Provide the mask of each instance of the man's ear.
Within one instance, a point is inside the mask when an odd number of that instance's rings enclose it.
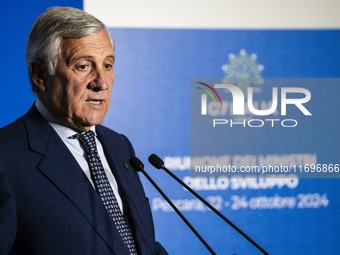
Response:
[[[31,78],[34,84],[37,88],[37,90],[44,91],[47,89],[46,84],[47,71],[44,65],[41,61],[32,61],[29,67],[29,70],[31,74]]]

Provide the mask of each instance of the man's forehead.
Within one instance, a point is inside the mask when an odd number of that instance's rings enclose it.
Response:
[[[89,59],[98,57],[105,58],[110,58],[114,59],[114,54],[113,47],[111,39],[106,32],[97,32],[99,33],[92,34],[79,38],[66,38],[62,40],[61,45],[61,56],[69,62],[73,61],[78,59],[85,58]]]

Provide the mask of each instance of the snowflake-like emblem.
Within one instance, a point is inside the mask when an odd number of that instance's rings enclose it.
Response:
[[[229,64],[222,65],[222,69],[225,74],[223,81],[223,83],[230,83],[235,84],[244,91],[252,84],[255,85],[259,85],[263,84],[263,79],[261,76],[262,71],[264,70],[264,65],[257,63],[257,55],[255,54],[248,55],[246,51],[243,49],[239,51],[239,55],[229,54]]]

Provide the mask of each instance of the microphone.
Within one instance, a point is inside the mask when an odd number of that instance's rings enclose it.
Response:
[[[144,165],[138,158],[134,156],[129,161],[132,166],[138,171],[143,173],[144,175],[156,189],[164,198],[170,205],[181,218],[199,239],[203,244],[210,252],[213,255],[217,255],[214,251],[207,243],[203,238],[192,225],[179,210],[172,202],[169,198],[160,188],[146,172],[144,169]]]
[[[240,234],[252,244],[265,255],[269,255],[269,253],[265,250],[238,227],[230,220],[217,210],[196,192],[190,187],[165,167],[164,162],[160,157],[155,154],[151,154],[148,159],[151,164],[156,168],[158,169],[162,169],[167,172],[167,173],[184,187],[196,197],[209,208],[222,219]]]

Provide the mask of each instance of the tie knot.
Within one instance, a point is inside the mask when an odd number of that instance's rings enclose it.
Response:
[[[84,139],[94,139],[95,135],[95,134],[92,130],[88,130],[90,131],[79,133],[77,133],[69,137],[71,139],[79,139],[77,140]]]
[[[94,140],[95,138],[95,133],[91,130],[88,131],[83,133],[80,133],[80,135],[84,137],[86,139]]]
[[[95,133],[91,130],[86,132],[80,133],[78,133],[70,137],[72,139],[78,139],[86,151],[91,151],[96,150],[95,135]]]

